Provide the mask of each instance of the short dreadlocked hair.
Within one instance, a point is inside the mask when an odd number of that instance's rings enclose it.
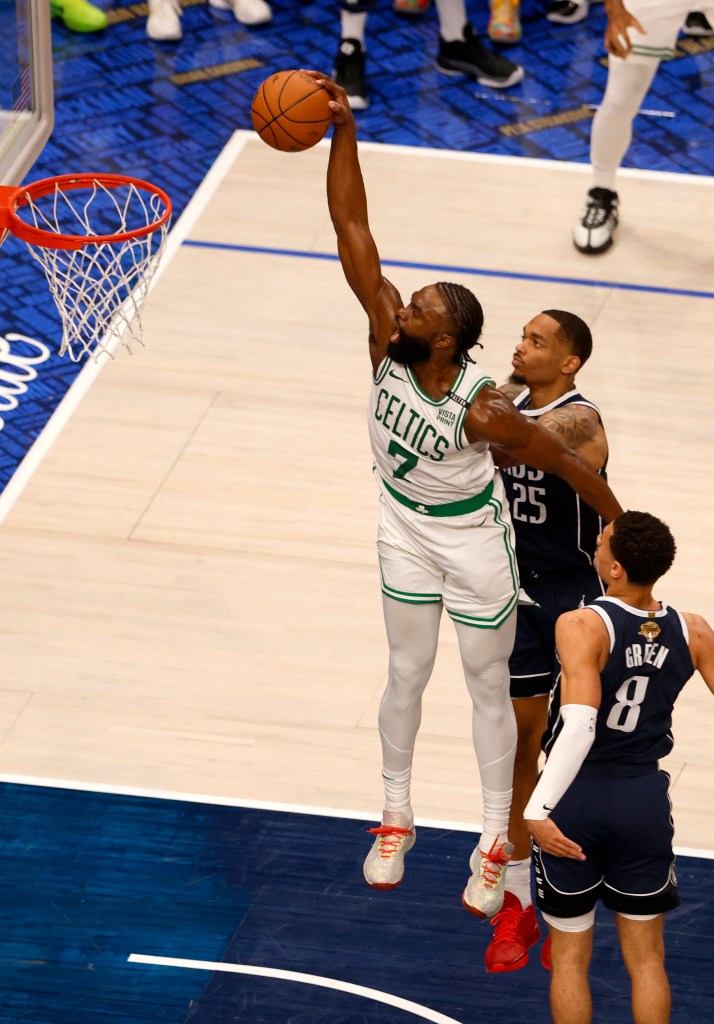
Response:
[[[593,345],[591,332],[587,324],[577,315],[566,311],[558,310],[544,310],[543,314],[549,316],[559,324],[559,329],[558,333],[568,346],[571,353],[579,358],[582,367],[591,355]]]
[[[637,511],[625,511],[613,521],[613,532],[610,539],[610,547],[613,555],[626,571],[629,582],[639,585],[651,585],[667,572],[673,563],[676,551],[676,544],[668,526],[653,515]]]
[[[435,286],[438,290],[444,301],[448,315],[455,329],[455,337],[457,344],[457,350],[455,354],[455,362],[460,362],[464,358],[470,361],[469,350],[477,344],[482,347],[478,340],[482,332],[484,320],[482,307],[473,293],[467,288],[459,284],[447,282],[437,282]]]

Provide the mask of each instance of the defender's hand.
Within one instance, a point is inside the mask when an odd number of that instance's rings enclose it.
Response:
[[[554,856],[563,857],[582,861],[586,859],[581,847],[566,837],[551,819],[538,820],[526,819],[525,823],[536,845],[542,850]]]
[[[329,105],[332,115],[333,125],[344,125],[354,118],[344,89],[322,73],[314,70],[303,69],[305,74],[311,77],[328,92],[330,98]]]
[[[646,35],[646,31],[635,17],[621,7],[621,10],[609,17],[605,34],[605,48],[608,53],[624,59],[632,52],[632,44],[627,28],[632,27],[641,34]]]

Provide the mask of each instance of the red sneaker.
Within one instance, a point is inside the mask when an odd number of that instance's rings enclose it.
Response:
[[[515,971],[523,967],[528,963],[528,949],[538,941],[541,933],[536,919],[535,908],[532,904],[524,910],[519,900],[513,893],[505,891],[502,909],[490,920],[494,930],[494,934],[485,954],[486,971],[489,973]]]
[[[542,966],[548,971],[552,971],[551,948],[551,937],[549,933],[541,949],[540,957]]]

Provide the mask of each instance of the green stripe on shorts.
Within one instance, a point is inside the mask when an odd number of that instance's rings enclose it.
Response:
[[[395,600],[411,604],[441,603],[442,599],[442,594],[419,594],[399,591],[389,586],[386,582],[380,565],[381,589],[384,594]]]
[[[510,533],[507,523],[502,519],[503,505],[497,498],[492,498],[488,503],[494,510],[494,522],[503,529],[503,537],[508,557],[511,578],[514,589],[513,595],[499,611],[490,617],[480,616],[473,616],[446,608],[447,614],[455,621],[478,628],[499,628],[517,604],[519,591],[519,580],[516,565],[515,551],[510,541]]]

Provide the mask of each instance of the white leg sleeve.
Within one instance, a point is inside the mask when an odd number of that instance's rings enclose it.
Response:
[[[517,734],[515,715],[510,697],[510,678],[508,664],[515,636],[516,611],[497,629],[479,629],[455,622],[461,657],[467,685],[473,706],[472,729],[482,788],[492,793],[505,793],[512,789],[513,773]]]
[[[606,89],[602,102],[594,117],[591,135],[591,161],[593,169],[593,186],[614,190],[615,177],[630,144],[632,135],[632,123],[650,86],[659,64],[656,59],[646,63],[632,63],[628,60],[611,58]]]
[[[422,695],[433,669],[437,649],[441,604],[411,605],[383,596],[383,610],[390,652],[388,682],[380,707],[378,721],[383,753],[383,766],[395,772],[403,772],[411,766],[416,736],[421,721]]]

